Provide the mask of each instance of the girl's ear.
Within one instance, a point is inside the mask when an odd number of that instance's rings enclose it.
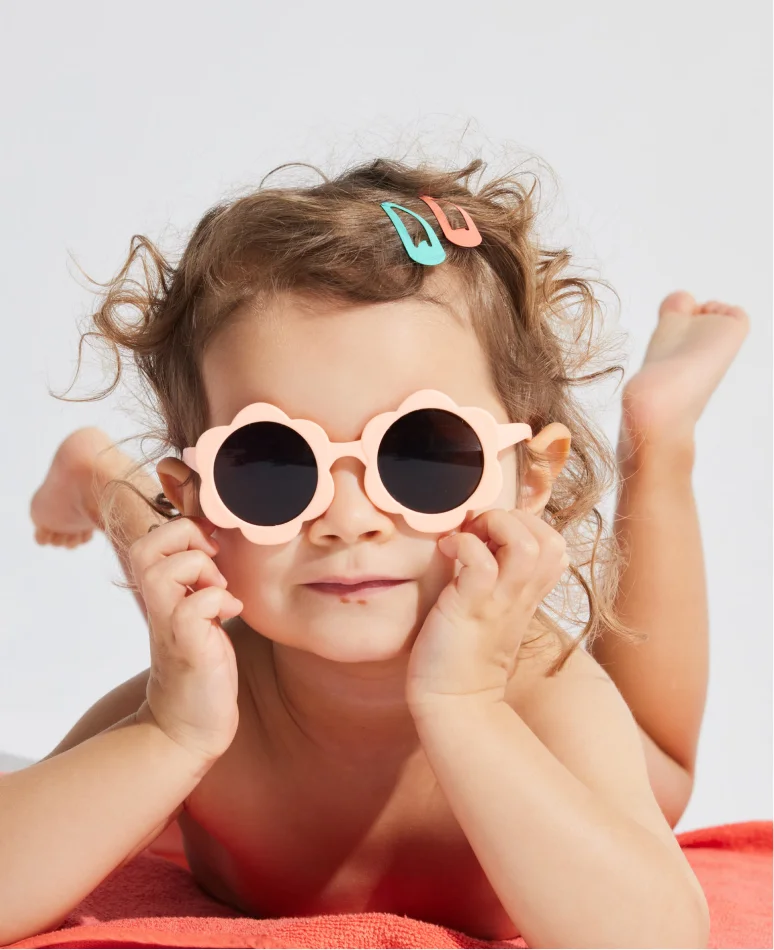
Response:
[[[567,427],[560,423],[551,423],[545,427],[527,443],[531,450],[540,455],[541,459],[530,466],[521,479],[520,500],[519,504],[521,508],[537,515],[542,513],[551,495],[553,484],[565,465],[570,452],[571,436]]]
[[[182,483],[189,477],[191,470],[185,463],[175,457],[165,457],[156,464],[156,472],[162,487],[165,496],[180,513],[187,516],[196,516],[196,510],[193,483],[183,487]]]

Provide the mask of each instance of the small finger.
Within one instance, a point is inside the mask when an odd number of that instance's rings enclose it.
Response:
[[[193,659],[199,651],[204,648],[213,623],[216,619],[221,620],[235,616],[243,611],[243,603],[224,588],[208,587],[197,591],[180,601],[171,615],[171,634],[168,645],[169,652],[178,652]]]
[[[441,538],[438,543],[440,548],[445,555],[460,561],[461,568],[453,584],[462,602],[471,608],[475,608],[482,600],[490,596],[497,582],[499,568],[496,558],[479,538],[469,532],[462,532]]]
[[[519,515],[517,511],[507,511],[503,509],[491,509],[478,516],[468,529],[483,540],[489,539],[494,547],[494,555],[499,567],[498,593],[509,598],[521,587],[532,574],[540,553],[540,544],[533,530]]]
[[[210,557],[204,552],[198,549],[189,549],[171,555],[152,564],[137,579],[140,586],[143,598],[151,614],[160,617],[168,617],[181,601],[187,598],[190,592],[210,587],[223,588],[227,587],[227,582]]]
[[[205,518],[176,518],[159,525],[157,530],[152,529],[135,541],[130,550],[130,558],[135,575],[139,575],[156,562],[177,552],[195,549],[202,550],[213,556],[219,551],[219,543],[209,535],[217,527]]]

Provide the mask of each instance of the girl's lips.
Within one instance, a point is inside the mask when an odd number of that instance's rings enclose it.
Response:
[[[357,584],[316,583],[305,585],[310,588],[319,592],[339,595],[356,593],[375,592],[395,587],[408,582],[409,581],[405,580],[381,580],[369,581]]]

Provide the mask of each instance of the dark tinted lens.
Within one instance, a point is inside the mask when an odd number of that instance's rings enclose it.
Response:
[[[294,519],[309,505],[317,486],[317,467],[315,457],[310,446],[298,432],[281,423],[267,421],[247,424],[232,432],[219,448],[214,465],[214,482],[222,501],[238,517],[251,524],[267,526],[283,524]]]
[[[440,409],[428,408],[414,411],[399,418],[386,432],[381,442],[378,457],[379,472],[385,486],[392,496],[407,508],[424,513],[438,513],[451,510],[463,504],[474,492],[482,477],[484,460],[482,446],[474,430],[459,415]]]

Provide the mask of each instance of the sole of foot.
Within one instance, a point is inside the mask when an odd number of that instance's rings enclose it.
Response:
[[[95,427],[86,427],[73,431],[58,447],[43,482],[32,497],[29,514],[35,527],[35,539],[38,544],[74,548],[90,540],[95,529],[100,529],[97,493],[99,487],[98,473],[109,466],[117,466],[125,460],[127,469],[133,460],[113,446],[113,442],[105,432]]]

